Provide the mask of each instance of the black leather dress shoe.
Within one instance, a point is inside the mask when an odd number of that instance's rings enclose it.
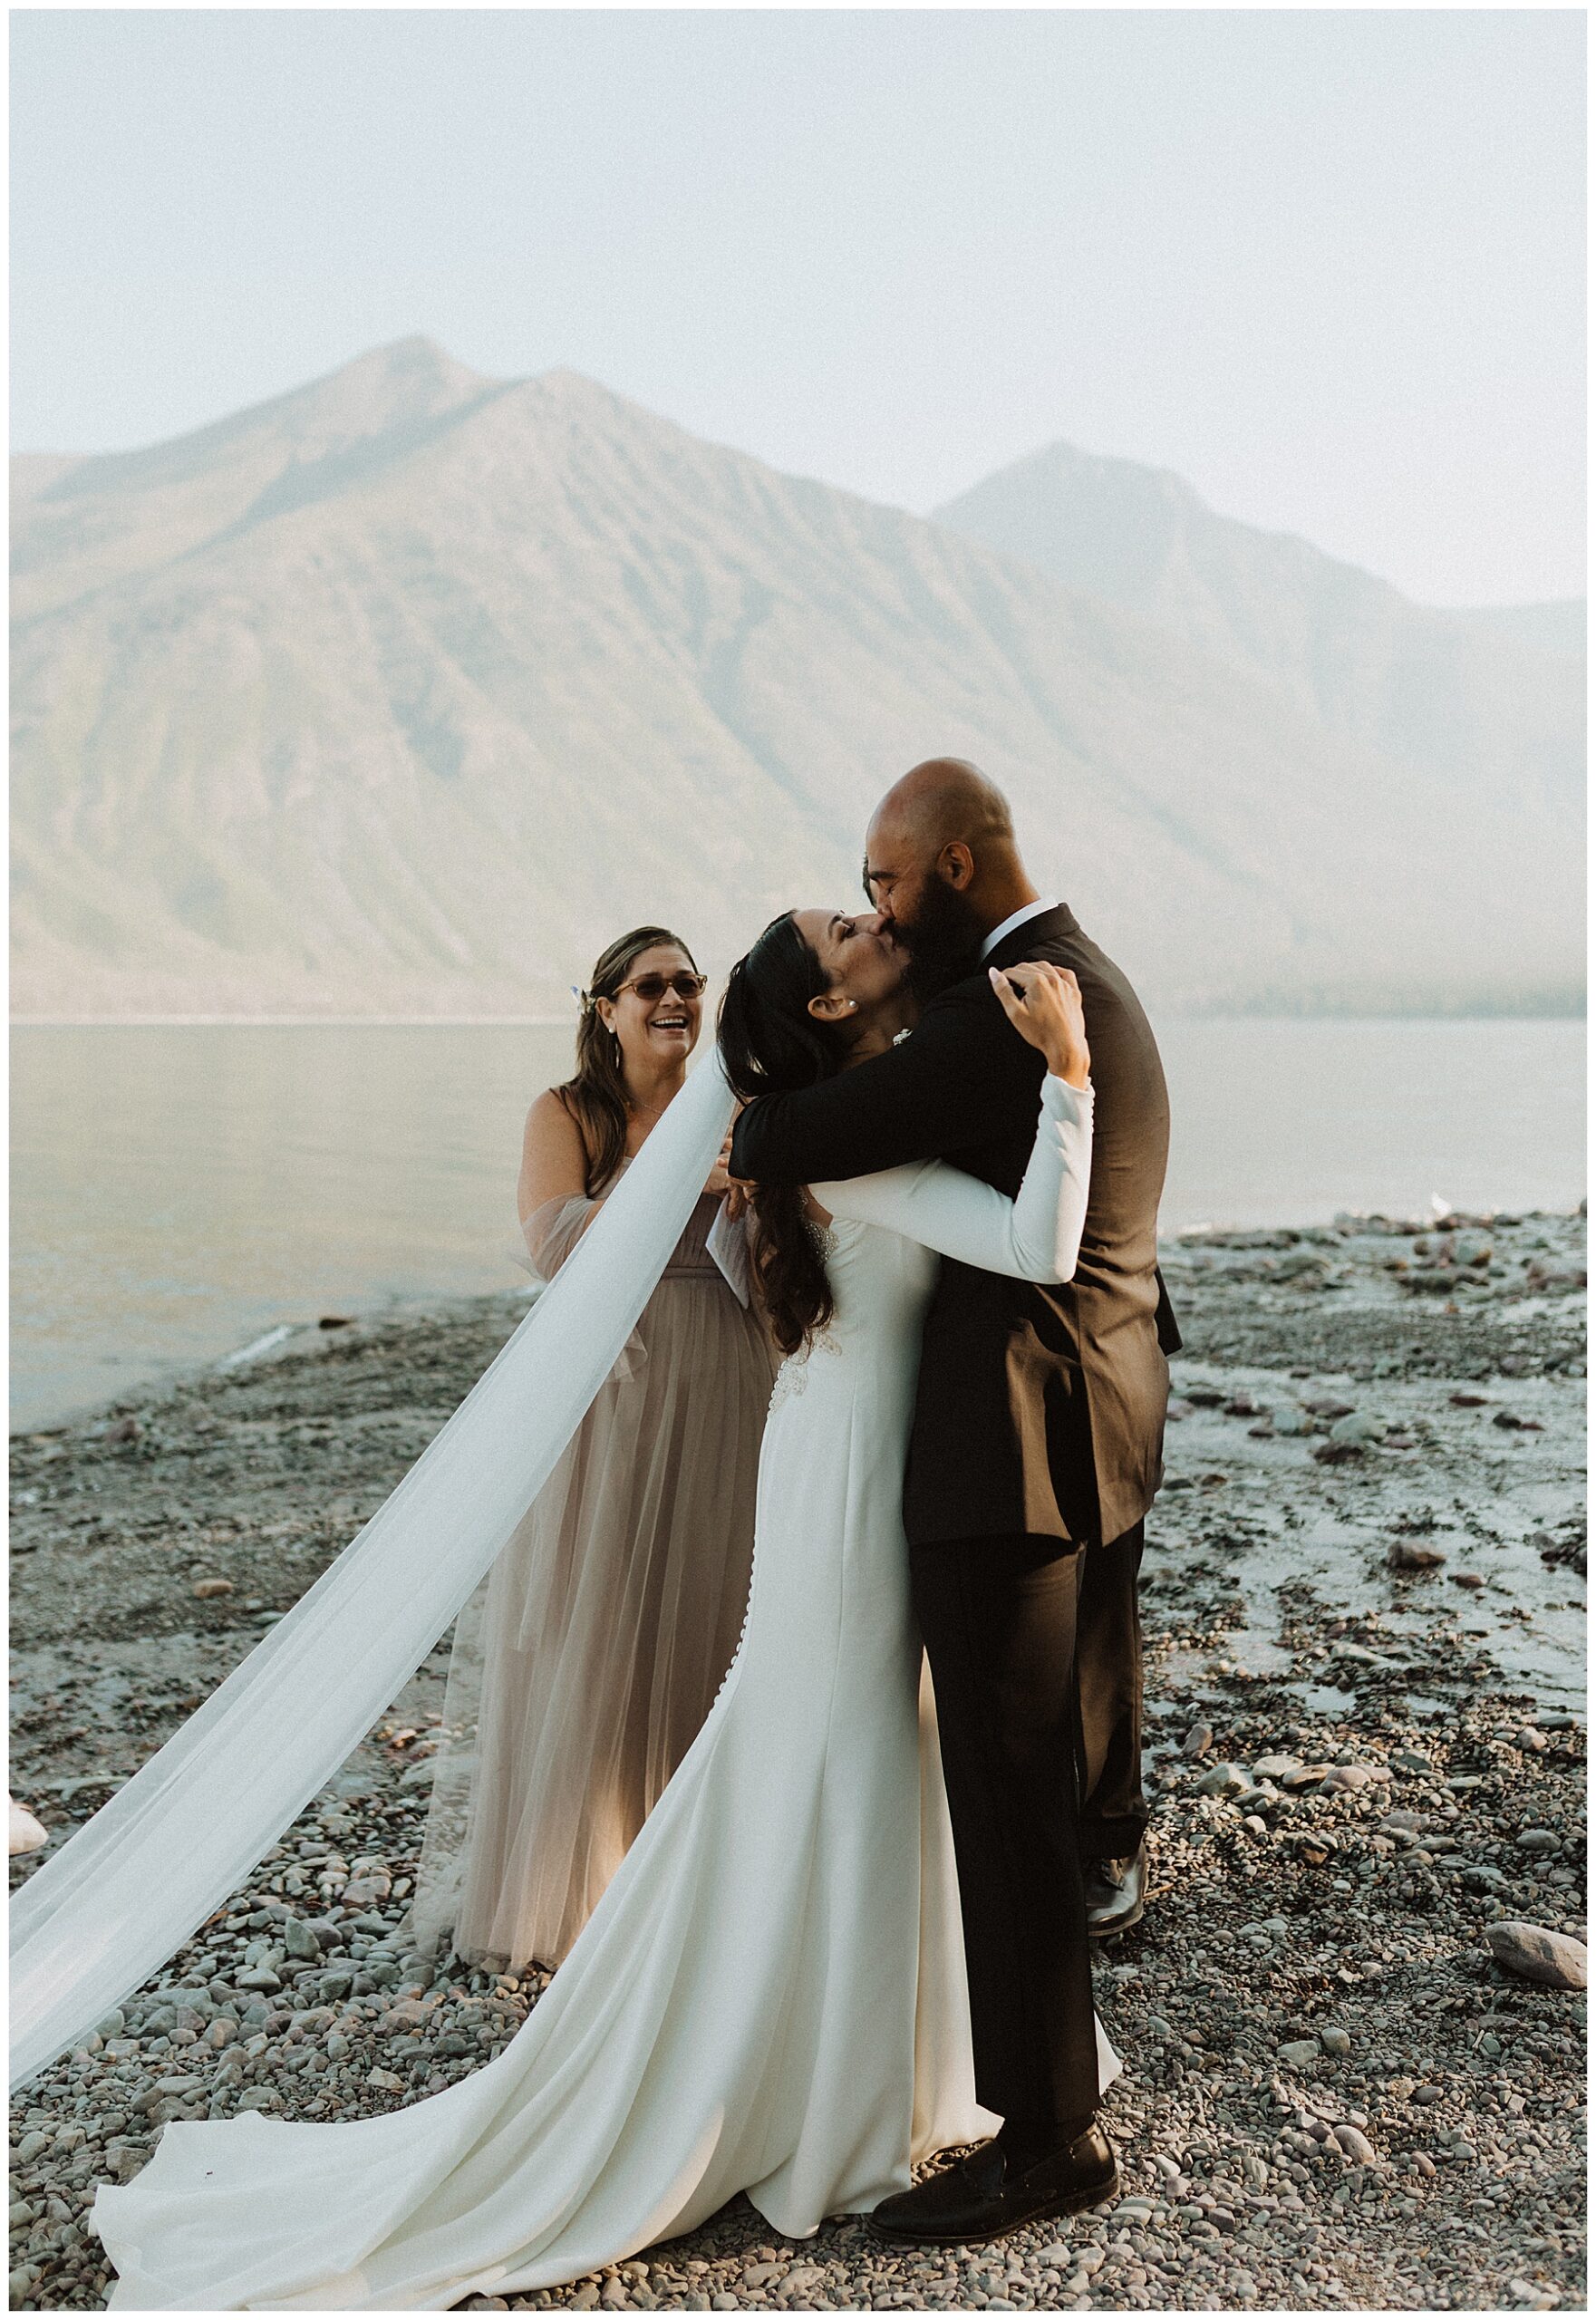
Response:
[[[1148,1894],[1148,1859],[1145,1842],[1134,1855],[1125,1860],[1101,1860],[1087,1864],[1085,1879],[1088,1933],[1094,1939],[1113,1938],[1137,1925],[1144,1916]]]
[[[1011,2170],[999,2141],[985,2143],[940,2173],[883,2202],[869,2218],[873,2230],[896,2243],[978,2244],[1001,2237],[1031,2221],[1074,2213],[1101,2203],[1117,2192],[1118,2178],[1114,2149],[1095,2122],[1066,2147],[1021,2170]]]

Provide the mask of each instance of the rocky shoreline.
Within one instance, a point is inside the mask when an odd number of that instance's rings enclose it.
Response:
[[[1127,2066],[1106,2106],[1124,2166],[1110,2208],[983,2249],[907,2252],[875,2244],[857,2219],[788,2245],[740,2200],[689,2238],[526,2305],[612,2308],[1576,2308],[1583,2306],[1583,1217],[1533,1216],[1192,1235],[1169,1246],[1166,1268],[1186,1336],[1145,1578],[1156,1897],[1145,1923],[1099,1960],[1098,2006]],[[419,1319],[305,1330],[252,1361],[13,1442],[13,1782],[59,1842],[172,1730],[382,1500],[521,1316],[520,1300],[490,1298]],[[12,2110],[12,2305],[25,2309],[95,2308],[108,2275],[85,2217],[96,2183],[136,2174],[166,2122],[250,2109],[320,2119],[398,2106],[474,2068],[510,2038],[544,1984],[419,1962],[403,1936],[447,1657],[440,1648],[326,1792],[162,1976],[20,2094]]]

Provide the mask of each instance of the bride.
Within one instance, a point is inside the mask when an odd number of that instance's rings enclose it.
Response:
[[[762,1202],[755,1261],[788,1358],[779,1375],[760,1460],[752,1589],[742,1642],[707,1721],[544,1997],[498,2059],[423,2102],[366,2121],[324,2125],[272,2122],[256,2114],[168,2128],[153,2160],[130,2187],[100,2190],[93,2221],[121,2276],[112,2306],[131,2309],[444,2309],[472,2293],[509,2293],[564,2283],[692,2228],[740,2190],[785,2235],[808,2236],[829,2213],[866,2210],[907,2185],[914,2160],[997,2127],[976,2105],[950,1831],[909,1589],[899,1502],[923,1314],[941,1254],[1042,1281],[1068,1281],[1078,1252],[1089,1168],[1091,1099],[1079,994],[1067,972],[1029,964],[994,979],[1006,1012],[1048,1062],[1032,1156],[1016,1201],[934,1162],[810,1190],[803,1240]],[[722,1067],[742,1097],[806,1083],[881,1051],[914,1020],[901,957],[877,920],[807,911],[777,919],[733,972],[721,1016]],[[1093,2204],[1115,2188],[1113,2152],[1094,2131],[1073,2205]],[[1098,2033],[1101,2083],[1119,2067]]]

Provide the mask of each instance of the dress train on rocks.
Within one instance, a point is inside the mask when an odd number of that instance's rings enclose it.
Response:
[[[743,1639],[708,1719],[548,1989],[500,2057],[443,2092],[390,2114],[335,2124],[286,2123],[247,2112],[227,2122],[171,2124],[140,2177],[99,2193],[92,2219],[118,2270],[116,2309],[442,2309],[474,2293],[503,2294],[565,2283],[693,2228],[740,2191],[785,2236],[808,2237],[832,2213],[866,2210],[908,2183],[914,2160],[993,2130],[976,2102],[953,1849],[920,1643],[911,1614],[900,1497],[923,1314],[936,1274],[933,1249],[1016,1271],[1063,1263],[1070,1202],[1086,1183],[1090,1101],[1049,1080],[1031,1169],[1017,1203],[934,1164],[817,1191],[835,1216],[827,1259],[837,1310],[822,1339],[780,1371],[760,1462],[752,1583]],[[1119,2067],[1098,2031],[1099,2084]]]

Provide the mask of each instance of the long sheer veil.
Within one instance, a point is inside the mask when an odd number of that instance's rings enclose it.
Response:
[[[158,1753],[15,1895],[12,1910],[12,2085],[30,2078],[140,1986],[238,1884],[328,1780],[400,1692],[483,1578],[585,1416],[661,1276],[719,1153],[734,1101],[713,1052],[671,1105],[576,1252],[396,1490],[306,1593]]]
[[[651,1305],[628,1340],[583,1427],[454,1623],[440,1721],[421,1768],[430,1788],[411,1901],[401,1930],[415,1952],[517,1970],[529,1959],[556,1965],[585,1920],[635,1823],[664,1785],[720,1682],[747,1596],[758,1450],[777,1354],[751,1319],[747,1223],[701,1200],[714,1216],[701,1252],[718,1271],[717,1293]],[[552,1198],[524,1220],[517,1261],[543,1291],[581,1244],[596,1216],[594,1196]],[[691,1226],[666,1276],[694,1246]]]

